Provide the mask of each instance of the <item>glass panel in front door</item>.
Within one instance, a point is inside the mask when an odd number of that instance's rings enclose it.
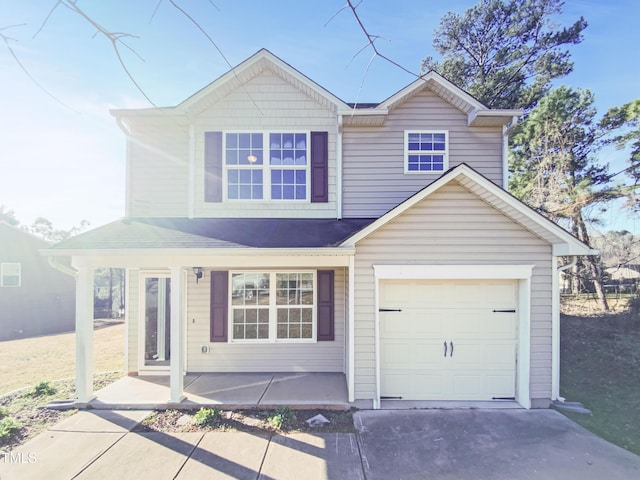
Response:
[[[170,279],[161,277],[151,277],[145,279],[145,339],[144,366],[169,366],[170,354]]]

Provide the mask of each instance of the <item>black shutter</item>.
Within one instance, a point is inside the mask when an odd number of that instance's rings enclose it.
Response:
[[[311,132],[311,202],[328,202],[328,132]]]
[[[205,164],[205,202],[222,202],[222,132],[205,132],[205,146],[204,150]]]
[[[227,342],[228,308],[228,288],[229,276],[227,271],[211,271],[211,278],[210,301],[210,342]]]
[[[334,341],[334,322],[334,270],[318,270],[317,276],[317,341]]]

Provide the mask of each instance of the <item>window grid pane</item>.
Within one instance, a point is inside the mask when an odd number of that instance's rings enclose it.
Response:
[[[313,275],[305,273],[284,273],[276,275],[276,302],[278,306],[277,313],[277,339],[311,339],[313,331],[312,319],[313,299]]]
[[[228,169],[227,174],[227,195],[229,199],[234,199],[251,200],[263,198],[263,173],[261,169]]]
[[[0,265],[0,286],[5,287],[17,287],[21,286],[21,263],[4,263]]]
[[[275,200],[285,199],[286,200],[302,200],[306,199],[306,170],[287,170],[275,169],[271,171],[271,198]]]
[[[446,144],[446,133],[438,132],[413,132],[407,134],[407,150],[409,153],[406,160],[407,164],[406,167],[408,172],[442,172],[445,168]]]
[[[242,166],[263,165],[263,153],[262,155],[263,142],[261,133],[226,133],[226,142],[225,161],[226,165],[238,165]]]

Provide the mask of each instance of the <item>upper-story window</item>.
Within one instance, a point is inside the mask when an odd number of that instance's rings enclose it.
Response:
[[[448,131],[405,131],[405,173],[442,173],[448,169]]]
[[[21,263],[0,263],[0,287],[21,287]]]
[[[224,162],[226,185],[226,199],[234,200],[309,200],[309,149],[308,134],[304,132],[236,133],[224,134]]]

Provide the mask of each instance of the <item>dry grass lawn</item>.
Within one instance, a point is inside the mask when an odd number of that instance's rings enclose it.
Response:
[[[75,373],[75,333],[67,333],[0,342],[0,396],[17,389],[32,386],[41,381],[51,381],[73,377]],[[94,331],[94,372],[119,371],[124,371],[124,323],[112,321]]]

